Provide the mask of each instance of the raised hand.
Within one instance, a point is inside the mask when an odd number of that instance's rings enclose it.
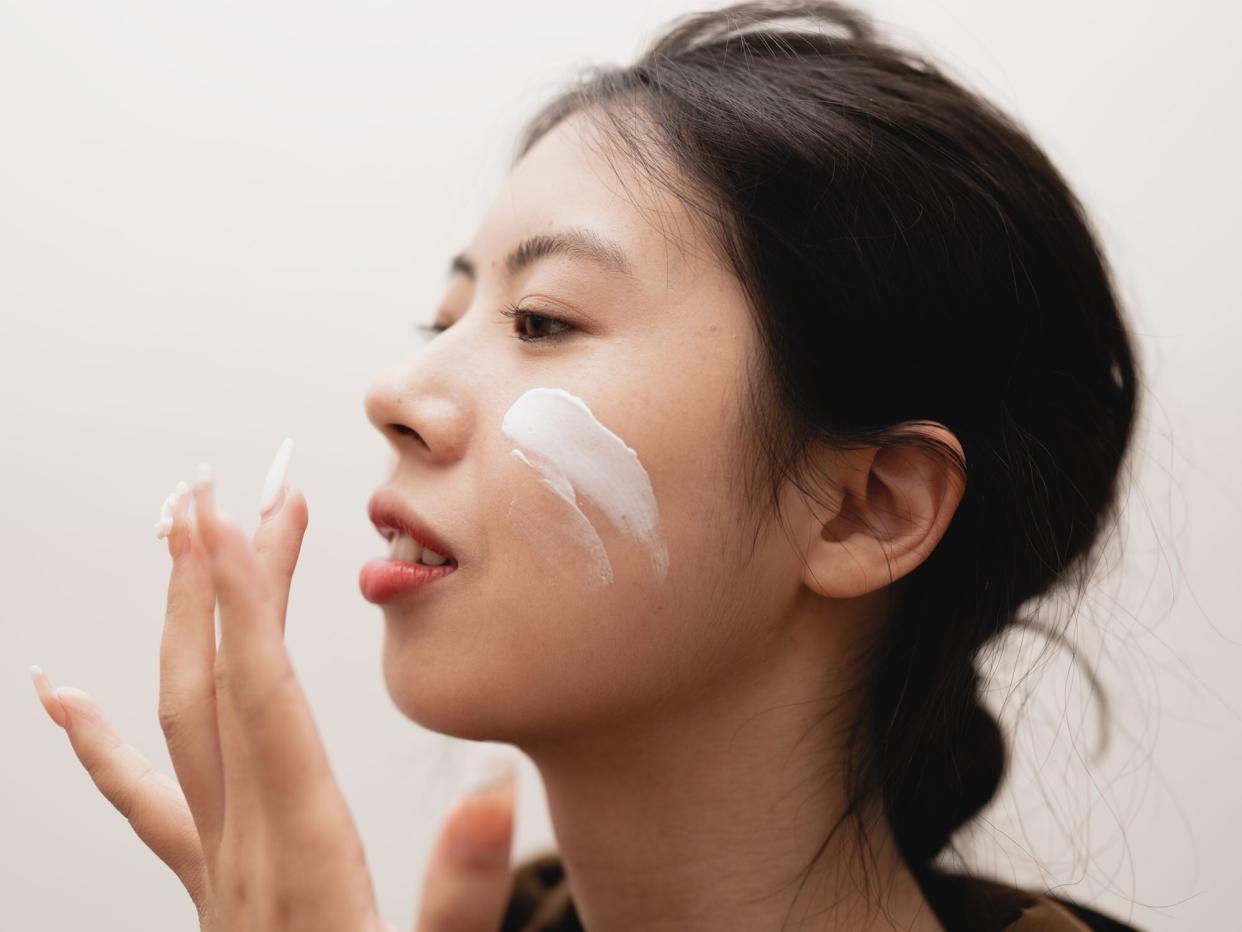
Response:
[[[202,467],[192,493],[182,483],[166,505],[172,504],[168,547],[172,562],[160,656],[159,717],[177,779],[170,778],[119,737],[88,693],[72,687],[53,688],[41,669],[31,668],[38,695],[48,715],[68,733],[73,750],[102,794],[127,818],[137,835],[175,873],[190,895],[204,932],[290,929],[392,931],[379,915],[367,863],[352,815],[333,777],[324,748],[284,644],[283,635],[290,586],[308,519],[306,499],[294,486],[278,481],[276,498],[251,540],[234,521],[215,511],[210,469]],[[423,887],[417,932],[497,932],[511,884],[509,855],[513,817],[513,783],[511,778],[496,780],[457,804],[441,829]],[[217,603],[220,617],[219,646],[214,632]],[[191,493],[196,515],[188,513]]]

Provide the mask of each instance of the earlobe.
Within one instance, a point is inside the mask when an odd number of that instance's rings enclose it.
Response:
[[[883,588],[911,572],[929,556],[944,535],[965,491],[959,471],[946,453],[923,444],[902,443],[871,447],[838,456],[834,475],[842,491],[836,509],[813,520],[803,574],[803,583],[823,597],[840,599],[860,597]],[[955,436],[940,424],[920,422],[907,431],[933,440],[962,457],[962,448]]]

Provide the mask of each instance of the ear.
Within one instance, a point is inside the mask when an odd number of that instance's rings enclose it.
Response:
[[[920,446],[903,444],[835,452],[826,464],[840,485],[840,497],[825,515],[821,506],[811,514],[802,583],[827,598],[856,598],[890,585],[924,562],[944,535],[964,493],[964,484],[955,468],[945,458]],[[903,426],[904,433],[915,433],[944,442],[964,460],[961,444],[948,429],[935,422],[911,422]]]

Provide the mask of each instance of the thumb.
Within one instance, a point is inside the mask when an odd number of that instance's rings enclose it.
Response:
[[[510,851],[513,831],[516,790],[516,765],[512,754],[494,748],[476,761],[465,795],[450,812],[434,847],[422,891],[417,932],[495,932],[500,928],[511,893]]]

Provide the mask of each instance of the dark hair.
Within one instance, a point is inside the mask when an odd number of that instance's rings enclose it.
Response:
[[[1008,752],[997,723],[981,703],[975,660],[983,645],[1012,624],[1031,624],[1022,610],[1058,586],[1086,586],[1103,526],[1114,518],[1119,478],[1136,416],[1136,363],[1106,263],[1082,206],[1059,172],[1015,120],[944,74],[931,61],[886,43],[863,13],[836,2],[749,2],[680,17],[628,67],[593,67],[534,116],[517,142],[516,159],[564,118],[580,112],[703,219],[746,292],[764,355],[752,376],[747,424],[755,441],[746,494],[763,489],[773,507],[785,479],[813,493],[807,453],[817,441],[837,445],[923,444],[967,479],[963,498],[944,537],[926,561],[893,587],[894,609],[859,670],[858,687],[870,698],[850,737],[864,736],[848,776],[851,803],[832,833],[870,797],[882,799],[902,857],[923,883],[953,833],[990,802],[1004,777]],[[960,439],[966,458],[907,429],[915,421],[939,422]]]

